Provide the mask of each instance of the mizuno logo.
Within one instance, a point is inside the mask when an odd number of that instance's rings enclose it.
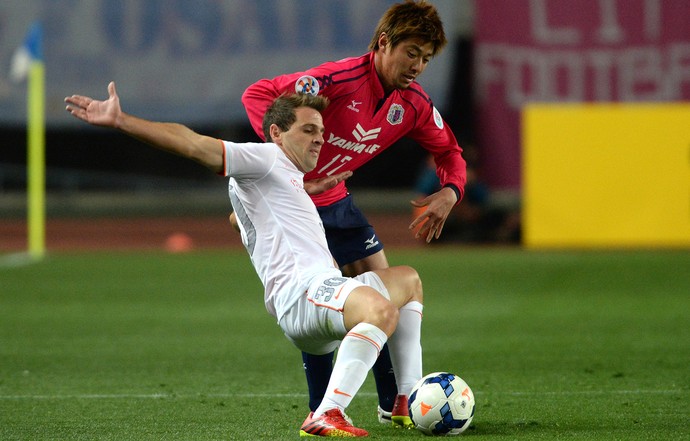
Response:
[[[360,142],[368,141],[369,140],[376,139],[381,130],[380,127],[367,131],[358,123],[352,133],[356,140]]]
[[[352,111],[359,112],[359,109],[356,107],[359,105],[363,103],[361,102],[357,102],[353,100],[352,100],[351,104],[346,107]]]
[[[365,248],[367,250],[373,247],[378,245],[379,243],[376,239],[375,233],[370,239],[365,240],[365,242],[363,243],[367,244]]]

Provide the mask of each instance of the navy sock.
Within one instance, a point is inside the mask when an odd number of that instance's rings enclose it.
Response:
[[[309,394],[309,407],[311,411],[315,411],[318,407],[323,399],[331,376],[333,366],[334,352],[323,355],[315,355],[302,352],[303,366],[305,370]]]
[[[373,375],[375,380],[379,401],[379,406],[384,410],[388,412],[392,411],[398,390],[387,344],[383,347],[377,360],[372,369]]]
[[[320,404],[325,394],[330,378],[334,356],[334,352],[323,355],[315,355],[302,352],[303,365],[305,370],[309,394],[309,407],[311,411],[315,411]],[[388,348],[388,345],[384,345],[377,360],[372,369],[379,399],[379,406],[384,410],[388,412],[392,411],[397,391],[397,387]]]

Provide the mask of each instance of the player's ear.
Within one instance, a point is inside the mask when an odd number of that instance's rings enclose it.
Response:
[[[387,34],[383,31],[379,36],[378,41],[378,45],[379,49],[385,50],[389,42]]]
[[[282,133],[281,129],[276,125],[278,124],[272,124],[269,128],[269,134],[270,132],[271,139],[274,143],[278,144],[280,140],[280,136]]]

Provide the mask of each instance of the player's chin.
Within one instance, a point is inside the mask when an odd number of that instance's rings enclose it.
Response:
[[[310,172],[316,168],[317,162],[318,157],[311,160],[309,160],[305,161],[304,166],[304,168],[306,172]]]
[[[402,77],[398,82],[398,88],[401,89],[406,89],[410,87],[413,83],[415,79],[414,78],[406,77]]]

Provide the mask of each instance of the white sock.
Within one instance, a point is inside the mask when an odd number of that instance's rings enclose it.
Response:
[[[314,413],[314,417],[319,416],[329,409],[338,408],[343,411],[349,404],[364,382],[369,371],[375,362],[381,349],[386,342],[387,338],[386,334],[376,326],[366,323],[360,323],[352,328],[341,342],[325,396],[321,404]]]
[[[413,386],[422,376],[422,359],[421,336],[421,327],[423,306],[420,302],[413,301],[403,306],[400,310],[399,320],[395,333],[389,338],[388,343],[392,364],[395,374],[399,395],[409,395]]]

